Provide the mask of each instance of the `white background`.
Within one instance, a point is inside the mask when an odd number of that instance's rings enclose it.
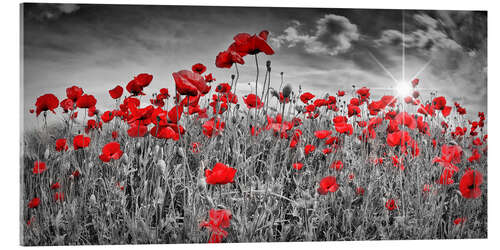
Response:
[[[500,56],[498,46],[500,42],[500,5],[491,0],[460,1],[456,0],[417,0],[413,1],[389,0],[322,1],[314,0],[301,1],[291,0],[255,0],[251,1],[245,0],[230,1],[226,0],[186,0],[162,1],[145,0],[127,1],[105,0],[81,1],[68,1],[60,0],[56,2],[77,3],[150,4],[242,6],[307,7],[342,8],[374,8],[397,9],[441,9],[464,10],[488,10],[488,110],[487,121],[489,133],[488,178],[488,240],[437,240],[415,241],[377,241],[301,243],[249,243],[227,244],[193,244],[124,246],[95,246],[91,248],[132,249],[232,249],[236,248],[243,249],[268,248],[279,249],[327,248],[332,249],[369,249],[373,248],[394,249],[487,249],[497,248],[494,244],[500,244],[499,185],[499,160],[500,152],[498,123],[499,111],[497,100],[500,93],[499,64]],[[20,248],[19,202],[20,130],[20,51],[19,47],[20,37],[20,0],[5,0],[1,2],[0,57],[1,70],[0,81],[0,194],[0,245],[2,249]],[[70,249],[67,247],[60,247],[56,249]],[[29,2],[45,2],[33,0]]]

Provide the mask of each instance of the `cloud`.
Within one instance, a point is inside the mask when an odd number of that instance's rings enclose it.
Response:
[[[317,20],[314,34],[312,35],[306,33],[301,34],[298,29],[302,25],[297,21],[293,21],[291,26],[285,29],[282,34],[272,39],[271,42],[278,48],[284,45],[288,47],[294,47],[300,44],[303,44],[305,51],[312,54],[327,54],[332,56],[347,52],[351,49],[353,41],[357,41],[360,36],[357,26],[349,21],[346,17],[332,14],[328,14],[318,20]]]
[[[462,46],[456,42],[456,41],[449,37],[447,33],[439,27],[439,21],[426,14],[415,14],[413,18],[418,28],[408,33],[403,34],[401,31],[390,29],[382,31],[379,38],[375,40],[375,44],[379,46],[389,45],[396,46],[400,46],[404,38],[405,48],[413,48],[418,49],[422,52],[428,54],[433,51],[437,51],[442,49],[461,50]]]
[[[77,11],[80,9],[80,6],[76,4],[48,4],[42,3],[44,4],[34,3],[26,3],[28,4],[23,4],[23,8],[28,11],[26,11],[25,16],[29,19],[34,19],[40,21],[53,20],[57,19],[63,15],[67,15]]]

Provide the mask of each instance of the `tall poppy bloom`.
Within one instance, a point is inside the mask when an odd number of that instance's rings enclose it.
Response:
[[[228,235],[227,231],[224,230],[224,228],[228,228],[230,225],[230,221],[232,217],[230,210],[221,209],[219,210],[211,209],[209,213],[209,217],[210,217],[209,221],[205,221],[201,222],[200,227],[205,227],[211,229],[211,236],[208,243],[220,243],[224,237]]]
[[[332,176],[327,176],[322,179],[319,184],[320,187],[317,189],[318,193],[322,195],[326,195],[328,192],[332,192],[332,193],[338,190],[339,186],[336,181],[336,177]]]
[[[237,34],[234,38],[234,42],[229,46],[228,50],[237,52],[242,57],[248,54],[255,55],[261,52],[265,53],[267,55],[273,55],[274,51],[267,43],[267,39],[269,32],[264,30],[257,35],[254,34],[253,36],[247,33],[241,33]]]
[[[250,94],[245,97],[247,98],[243,98],[245,103],[249,109],[251,108],[255,108],[259,109],[263,107],[264,104],[258,96],[254,94]]]
[[[463,197],[469,199],[474,198],[472,199],[478,198],[481,194],[481,190],[479,186],[482,184],[483,179],[482,175],[479,171],[475,170],[470,170],[469,168],[462,177],[459,184],[459,189]]]
[[[392,211],[398,207],[395,201],[396,200],[391,199],[387,201],[385,205],[386,208],[390,211]]]
[[[123,153],[120,148],[120,144],[117,142],[111,142],[107,144],[102,148],[102,154],[98,157],[104,162],[108,162],[112,159],[118,160],[123,154]]]
[[[121,97],[123,93],[123,87],[122,87],[118,85],[116,87],[110,90],[109,91],[110,96],[114,99],[117,99]]]
[[[63,138],[56,140],[56,145],[55,147],[56,151],[60,151],[58,152],[65,150],[63,151],[67,151],[68,149],[67,140]]]
[[[43,162],[39,161],[35,161],[33,170],[33,174],[40,174],[46,170],[46,164]]]
[[[78,99],[76,102],[76,106],[80,108],[90,108],[95,107],[95,106],[97,102],[96,98],[92,95],[85,94],[78,98]]]
[[[192,65],[192,71],[197,73],[199,74],[203,74],[206,70],[207,69],[206,66],[200,63],[199,63]]]
[[[205,172],[206,182],[213,185],[220,184],[225,184],[234,182],[234,176],[236,172],[236,169],[229,167],[228,166],[221,163],[216,163],[212,170],[206,169]]]
[[[55,114],[54,108],[55,109],[57,108],[59,104],[59,100],[58,99],[55,95],[51,94],[46,94],[37,98],[37,100],[35,104],[36,108],[36,117],[37,115],[38,117],[41,112],[50,110],[51,111]]]
[[[90,137],[86,137],[83,135],[78,135],[73,138],[74,151],[75,150],[79,150],[77,149],[88,147],[91,141],[91,139]]]
[[[37,197],[33,198],[28,204],[29,209],[30,208],[34,208],[38,207],[40,203],[40,199]]]

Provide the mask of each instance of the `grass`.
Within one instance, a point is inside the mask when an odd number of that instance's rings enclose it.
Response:
[[[74,151],[70,139],[81,132],[70,128],[67,123],[39,127],[24,134],[21,170],[21,236],[23,245],[145,244],[180,243],[203,243],[208,241],[210,231],[200,228],[200,222],[208,220],[208,211],[213,208],[223,208],[231,211],[232,217],[225,242],[325,241],[346,240],[458,239],[487,237],[487,154],[483,155],[478,162],[468,163],[466,158],[471,154],[472,137],[467,136],[458,140],[441,133],[440,121],[444,119],[441,115],[426,119],[430,126],[430,137],[415,130],[406,129],[419,145],[421,154],[416,158],[404,157],[405,171],[392,167],[391,156],[400,154],[398,149],[389,147],[385,141],[387,121],[376,129],[377,138],[364,144],[356,138],[362,130],[355,124],[353,136],[338,135],[333,126],[332,119],[335,113],[322,108],[320,117],[311,121],[293,108],[301,102],[292,95],[292,102],[286,107],[287,121],[296,116],[305,121],[299,128],[304,132],[296,148],[289,148],[290,139],[281,139],[265,129],[255,137],[250,134],[249,124],[267,125],[261,109],[258,116],[244,107],[234,106],[222,116],[227,125],[221,135],[208,138],[202,133],[200,120],[185,115],[181,121],[187,132],[177,141],[157,139],[149,135],[139,138],[127,137],[126,122],[116,120],[90,132],[91,142],[90,147]],[[464,149],[460,170],[453,178],[456,183],[449,185],[436,184],[443,168],[431,161],[440,154],[440,146],[446,143],[456,143]],[[464,199],[459,192],[458,183],[465,170],[470,167],[479,171],[484,175],[481,196],[476,199]],[[218,161],[238,170],[233,183],[215,186],[205,183],[204,170],[213,167]],[[103,163],[98,157],[103,146],[113,140],[110,133],[118,125],[118,141],[124,154],[121,159]],[[320,151],[326,146],[313,135],[316,130],[332,130],[341,140],[338,150],[326,155]],[[316,190],[322,177],[335,175],[340,188],[336,192],[321,196]],[[64,193],[64,201],[54,201],[50,185],[57,181],[62,185],[59,191]],[[59,138],[67,138],[70,150],[63,152],[55,152],[55,140]],[[47,170],[38,176],[31,173],[35,160],[47,162]],[[466,122],[454,113],[447,120],[451,129],[457,126],[465,126]],[[345,102],[349,97],[339,98],[339,114],[347,114]],[[34,197],[40,197],[41,204],[32,210],[26,205]],[[330,164],[340,159],[345,164],[341,171],[329,168]],[[385,208],[385,202],[393,198],[399,208],[391,211]],[[317,149],[309,155],[304,155],[304,144],[314,144]],[[376,165],[370,162],[375,157],[385,157],[384,163]],[[300,171],[291,167],[294,162],[301,162],[305,165]],[[193,152],[191,146],[194,142],[199,143],[199,152]],[[454,219],[465,217],[465,222],[455,226]],[[356,120],[368,120],[365,105],[362,116]],[[422,191],[425,184],[432,184],[429,192]],[[359,186],[365,189],[363,196],[355,191]],[[77,169],[82,174],[75,178],[70,175]],[[434,148],[431,143],[433,138],[438,138],[438,145]],[[276,115],[278,108],[268,114]]]

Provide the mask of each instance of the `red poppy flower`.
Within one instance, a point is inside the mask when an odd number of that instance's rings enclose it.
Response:
[[[328,130],[321,130],[319,131],[315,131],[314,135],[319,139],[323,139],[331,135],[332,133],[332,131]]]
[[[335,128],[337,132],[342,134],[345,133],[349,135],[352,135],[353,131],[353,128],[351,124],[345,123],[335,123]]]
[[[416,78],[411,81],[412,85],[413,89],[414,88],[419,84],[419,80],[420,79]]]
[[[300,100],[305,104],[307,104],[309,101],[310,100],[314,98],[316,96],[308,92],[306,92],[304,93],[300,96]]]
[[[304,149],[304,152],[306,156],[310,153],[314,151],[315,150],[315,146],[313,145],[309,145],[311,144],[307,145],[306,145]]]
[[[349,104],[348,107],[348,117],[351,117],[355,115],[359,117],[360,117],[361,109],[360,110],[359,106]]]
[[[55,192],[53,197],[55,202],[59,201],[63,201],[64,199],[64,193],[62,192]]]
[[[50,188],[53,189],[59,189],[60,187],[60,186],[59,182],[54,182],[56,183],[52,184]]]
[[[34,109],[30,109],[29,111],[30,113],[34,113]]]
[[[385,205],[386,208],[390,211],[392,211],[397,208],[397,204],[396,204],[395,200],[391,199],[387,201]]]
[[[142,125],[135,124],[135,123],[131,125],[130,124],[129,130],[128,128],[127,132],[130,137],[144,137],[148,131],[148,130],[147,126],[140,124]]]
[[[242,57],[237,52],[229,50],[227,50],[219,53],[216,58],[216,62],[215,63],[216,67],[221,68],[231,68],[234,63],[243,64],[245,63]]]
[[[236,172],[236,169],[227,166],[219,162],[220,163],[216,163],[212,170],[206,169],[205,172],[206,182],[213,185],[220,184],[225,184],[234,182],[234,176]]]
[[[243,98],[245,103],[249,109],[251,108],[255,108],[259,109],[263,107],[264,105],[264,104],[259,97],[254,94],[250,94],[245,97],[247,98]]]
[[[411,140],[411,138],[408,133],[409,132],[403,131],[396,131],[398,132],[390,133],[387,136],[387,144],[392,147],[403,145]]]
[[[333,122],[334,124],[341,123],[347,123],[348,120],[347,117],[343,116],[336,116],[333,118]]]
[[[324,195],[325,195],[329,192],[333,192],[332,193],[338,190],[339,186],[336,181],[336,177],[332,176],[327,176],[322,179],[319,184],[320,186],[317,190],[319,194]]]
[[[366,87],[364,87],[362,88],[357,90],[356,92],[360,97],[360,98],[362,101],[367,100],[370,96],[370,89]]]
[[[43,162],[39,161],[35,161],[34,163],[33,174],[40,174],[46,170],[46,164]]]
[[[233,44],[231,44],[228,50],[237,52],[240,56],[244,56],[248,54],[253,55],[263,52],[268,55],[273,55],[274,53],[273,49],[266,42],[268,34],[268,31],[261,31],[258,36],[256,35],[251,36],[250,34],[246,33],[240,33],[235,36]]]
[[[61,109],[62,108],[65,113],[69,111],[69,110],[73,110],[73,107],[74,103],[71,99],[67,98],[60,102]]]
[[[413,91],[412,96],[413,98],[417,99],[420,95],[421,94],[417,91]]]
[[[122,96],[123,92],[123,87],[122,87],[118,85],[116,87],[110,90],[109,89],[109,93],[111,97],[111,98],[116,99],[120,98]]]
[[[454,183],[453,176],[457,170],[449,168],[444,168],[442,173],[438,181],[439,184],[444,185],[449,185]]]
[[[441,96],[439,97],[434,98],[432,102],[434,107],[434,109],[439,110],[443,110],[446,106],[447,101],[446,101],[445,97]]]
[[[192,71],[198,73],[198,74],[202,74],[206,71],[207,67],[200,63],[199,63],[192,65]]]
[[[76,102],[76,106],[80,108],[88,108],[95,107],[97,101],[93,95],[89,95],[85,94],[78,98],[78,99]]]
[[[345,91],[338,90],[340,91],[337,92],[337,96],[341,97],[345,95]]]
[[[30,208],[34,208],[38,207],[40,203],[40,199],[36,197],[34,198],[28,203],[28,207]]]
[[[118,137],[118,132],[117,131],[113,131],[112,134],[112,138],[115,139]]]
[[[229,234],[223,229],[230,226],[230,221],[232,217],[230,210],[221,209],[219,210],[211,209],[209,213],[210,221],[204,221],[200,223],[200,227],[208,227],[211,231],[211,235],[208,243],[220,243],[224,237],[225,237]]]
[[[456,218],[453,223],[456,225],[463,224],[466,220],[466,218],[462,218],[458,217],[460,218]]]
[[[173,131],[175,130],[168,126],[154,126],[150,131],[151,135],[160,139],[171,139],[178,140],[179,138],[177,131]]]
[[[75,172],[74,170],[70,177],[75,178],[79,177],[80,175],[80,174],[79,170],[75,170]]]
[[[303,166],[303,163],[298,162],[293,164],[292,163],[293,168],[297,170],[301,170]]]
[[[206,75],[205,76],[205,81],[209,83],[217,80],[215,78],[214,79],[211,72],[210,74]]]
[[[97,121],[95,120],[88,120],[87,122],[87,126],[85,128],[85,133],[87,133],[88,134],[91,130],[100,129],[102,128],[102,122],[97,123]]]
[[[78,135],[73,138],[74,150],[79,150],[77,149],[88,147],[91,141],[91,139],[90,137],[86,137],[83,135]]]
[[[67,140],[63,138],[56,140],[56,144],[55,147],[56,151],[60,152],[61,151],[67,151],[68,149]]]
[[[35,104],[36,108],[36,117],[37,115],[38,117],[41,112],[50,110],[51,111],[55,114],[54,108],[55,109],[57,108],[59,104],[59,100],[58,99],[55,95],[51,94],[46,94],[37,98],[37,100]]]
[[[224,129],[225,125],[225,123],[220,121],[220,119],[219,119],[215,122],[214,118],[211,119],[206,121],[202,126],[203,130],[202,132],[208,137],[210,137],[214,135],[214,131],[215,133],[215,135],[217,135],[221,133]],[[215,132],[214,130],[215,128]]]
[[[462,177],[459,184],[459,189],[463,197],[469,199],[473,198],[473,199],[477,198],[481,195],[481,191],[480,186],[482,183],[483,179],[482,175],[479,171],[475,170],[470,170],[469,168]]]
[[[102,154],[98,157],[104,162],[108,162],[112,159],[118,160],[123,154],[123,153],[120,148],[120,144],[117,142],[111,142],[107,144],[102,148]]]
[[[186,70],[182,70],[177,72],[171,73],[175,81],[177,92],[182,95],[197,96],[199,91],[203,94],[207,94],[210,90],[211,87],[207,85],[203,77],[199,74],[191,71]]]
[[[361,195],[361,196],[364,195],[365,191],[366,190],[362,187],[357,187],[356,190],[356,194]]]
[[[101,115],[101,118],[104,123],[107,123],[111,121],[114,117],[114,115],[112,111],[107,111],[102,114],[104,115]]]
[[[432,186],[431,184],[424,184],[423,190],[421,191],[425,192],[429,192],[431,190]]]
[[[330,165],[330,168],[334,169],[338,171],[341,171],[339,170],[343,169],[343,162],[340,160],[338,160],[334,162]]]
[[[74,102],[75,102],[81,97],[83,93],[83,89],[79,87],[75,86],[73,86],[66,89],[67,98],[73,101]]]
[[[231,90],[231,86],[227,83],[221,83],[216,87],[215,91],[219,93],[226,93],[230,91]]]

